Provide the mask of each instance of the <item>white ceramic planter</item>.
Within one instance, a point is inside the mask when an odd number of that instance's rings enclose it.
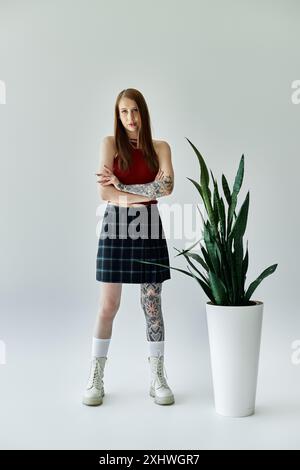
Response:
[[[210,302],[206,302],[206,308],[209,344],[214,394],[215,408],[217,413],[229,417],[240,417],[252,415],[255,410],[255,404],[257,381],[263,310],[263,302],[253,300],[255,304],[247,306],[225,306],[215,305]]]

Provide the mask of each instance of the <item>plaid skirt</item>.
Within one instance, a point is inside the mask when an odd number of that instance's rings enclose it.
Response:
[[[167,245],[160,215],[156,204],[151,204],[137,207],[131,207],[119,206],[108,203],[105,209],[98,246],[96,265],[96,280],[104,282],[119,283],[160,283],[171,278],[169,264],[169,257]],[[138,263],[139,260],[154,262],[165,265],[165,267],[148,264]]]

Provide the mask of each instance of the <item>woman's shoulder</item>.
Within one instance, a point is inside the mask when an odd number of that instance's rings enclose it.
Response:
[[[154,148],[156,152],[159,159],[159,160],[163,161],[164,160],[166,155],[170,155],[168,156],[171,157],[171,149],[167,141],[163,140],[157,140],[156,143],[157,141],[156,146],[154,143]]]
[[[153,138],[153,144],[155,148],[156,146],[157,150],[163,149],[169,146],[168,142],[164,140],[154,140]]]

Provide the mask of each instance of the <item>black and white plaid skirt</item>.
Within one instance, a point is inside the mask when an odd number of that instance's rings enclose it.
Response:
[[[169,257],[167,245],[160,215],[157,204],[151,204],[137,207],[131,207],[119,206],[108,203],[105,209],[98,246],[96,265],[96,280],[104,282],[121,283],[160,283],[171,278],[169,264]],[[152,264],[147,264],[139,263],[138,260],[155,262],[165,265],[166,267],[157,266]]]

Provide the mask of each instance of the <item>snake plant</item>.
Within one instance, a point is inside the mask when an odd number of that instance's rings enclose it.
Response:
[[[244,173],[244,154],[241,158],[232,191],[230,190],[226,177],[222,174],[222,186],[227,204],[227,214],[224,201],[219,192],[218,185],[211,170],[213,189],[213,197],[209,186],[210,182],[209,173],[205,162],[199,151],[190,140],[186,138],[192,147],[198,159],[200,167],[200,182],[187,178],[196,188],[200,195],[207,213],[207,218],[205,222],[200,210],[199,211],[202,218],[203,226],[202,237],[188,249],[182,250],[175,249],[179,253],[175,256],[184,256],[187,262],[188,271],[170,266],[170,268],[183,273],[195,279],[213,304],[226,306],[238,306],[251,305],[255,303],[249,299],[262,280],[274,272],[278,264],[273,264],[264,270],[246,289],[245,284],[249,258],[248,251],[248,240],[244,255],[243,238],[246,228],[249,205],[249,192],[236,215],[237,197],[242,184]],[[169,267],[166,265],[147,261],[135,260],[141,263]],[[199,242],[202,255],[191,251]],[[204,246],[201,245],[200,240],[204,240]],[[202,267],[204,272],[199,271]]]

